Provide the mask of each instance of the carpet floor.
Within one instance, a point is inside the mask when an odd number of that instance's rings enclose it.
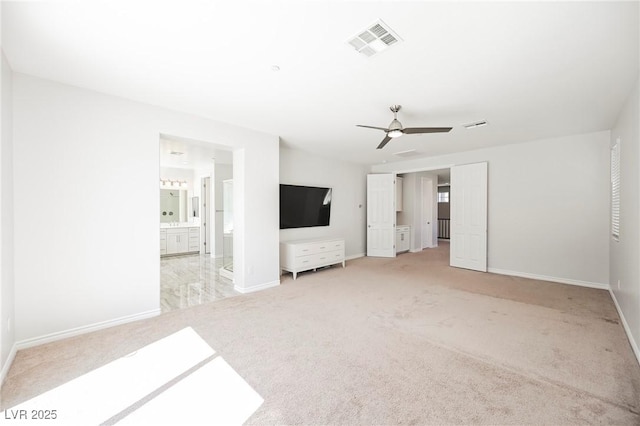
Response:
[[[161,316],[19,351],[2,388],[2,409],[13,407],[190,326],[264,401],[245,419],[247,424],[545,424],[559,425],[596,424],[640,425],[640,370],[608,291],[458,269],[448,267],[448,243],[438,248],[403,254],[394,259],[361,258],[325,270],[300,274],[295,281],[286,273],[278,287],[165,314]],[[130,407],[129,412],[150,403],[151,396]],[[216,411],[217,400],[211,398],[207,409]]]

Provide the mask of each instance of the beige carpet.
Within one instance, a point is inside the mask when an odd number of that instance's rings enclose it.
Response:
[[[246,422],[250,424],[600,424],[640,425],[640,371],[609,295],[606,291],[448,268],[448,244],[439,248],[404,254],[395,259],[365,258],[347,262],[347,267],[300,274],[295,282],[287,273],[279,287],[257,293],[239,296],[19,352],[2,389],[2,409],[12,407],[190,325],[265,401]],[[211,401],[210,411],[216,409],[216,400]]]

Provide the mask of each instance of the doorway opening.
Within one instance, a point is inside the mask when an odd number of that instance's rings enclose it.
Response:
[[[398,252],[398,247],[406,248],[406,234],[409,234],[410,247],[409,251],[414,252],[433,247],[437,247],[440,230],[438,218],[438,184],[437,173],[441,168],[444,174],[446,167],[419,171],[411,170],[404,172],[372,174],[367,175],[367,256],[395,257]],[[450,224],[449,232],[450,248],[450,265],[463,268],[487,272],[487,233],[488,229],[487,216],[487,190],[488,162],[481,162],[447,167],[450,175],[450,190],[447,196],[451,195]],[[392,238],[395,231],[396,239]],[[403,240],[401,245],[399,238]]]
[[[223,195],[223,181],[233,177],[233,151],[210,143],[166,135],[160,135],[160,297],[161,311],[166,312],[241,294],[233,289],[233,254],[224,250],[224,211],[233,205],[225,206]],[[231,273],[224,276],[220,274],[224,258]]]
[[[450,168],[443,168],[435,170],[410,172],[398,174],[396,182],[396,193],[401,195],[401,199],[396,201],[396,228],[409,233],[408,252],[417,252],[425,249],[438,247],[439,240],[439,233],[440,205],[438,201],[438,186],[449,182],[450,176]],[[396,249],[406,247],[396,241]],[[396,250],[397,254],[402,250]]]

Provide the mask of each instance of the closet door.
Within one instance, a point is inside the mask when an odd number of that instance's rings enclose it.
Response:
[[[487,268],[487,162],[451,167],[451,213],[450,262],[451,266],[486,272]]]

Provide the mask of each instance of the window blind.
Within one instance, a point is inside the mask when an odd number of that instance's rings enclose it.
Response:
[[[618,240],[620,236],[620,139],[618,138],[611,150],[611,234],[614,239]]]

